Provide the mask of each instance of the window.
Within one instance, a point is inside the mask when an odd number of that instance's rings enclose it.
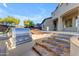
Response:
[[[67,28],[68,27],[72,27],[72,19],[68,19],[66,20],[65,21],[65,27]]]

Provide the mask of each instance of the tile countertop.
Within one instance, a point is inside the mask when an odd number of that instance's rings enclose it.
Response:
[[[72,42],[75,46],[79,47],[79,39],[78,41],[79,37],[79,36],[75,36],[71,38],[71,44]]]

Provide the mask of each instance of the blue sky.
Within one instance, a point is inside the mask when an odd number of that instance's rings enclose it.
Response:
[[[54,11],[58,4],[56,3],[1,3],[0,6],[0,17],[3,18],[3,17],[12,16],[16,18],[20,19],[20,25],[23,25],[23,21],[26,19],[30,19],[31,20],[35,22],[33,23],[41,23],[43,19],[51,16],[51,12]]]

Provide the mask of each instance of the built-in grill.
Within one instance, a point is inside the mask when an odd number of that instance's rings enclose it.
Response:
[[[32,40],[30,30],[29,28],[16,28],[13,30],[15,35],[16,45],[19,45],[25,43],[33,41]]]
[[[4,30],[1,29],[0,32],[0,56],[9,55],[16,55],[23,54],[21,53],[33,47],[34,43],[32,41],[31,33],[29,28],[11,28],[9,32],[8,30],[7,32],[5,31],[9,28],[8,27]],[[24,49],[21,48],[26,48]],[[6,45],[6,43],[7,43],[7,44]]]

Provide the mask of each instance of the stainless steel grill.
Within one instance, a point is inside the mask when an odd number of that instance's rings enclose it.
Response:
[[[14,32],[16,43],[16,45],[19,45],[24,43],[31,42],[32,41],[30,29],[28,28],[16,28],[13,30],[11,31],[15,31]]]

